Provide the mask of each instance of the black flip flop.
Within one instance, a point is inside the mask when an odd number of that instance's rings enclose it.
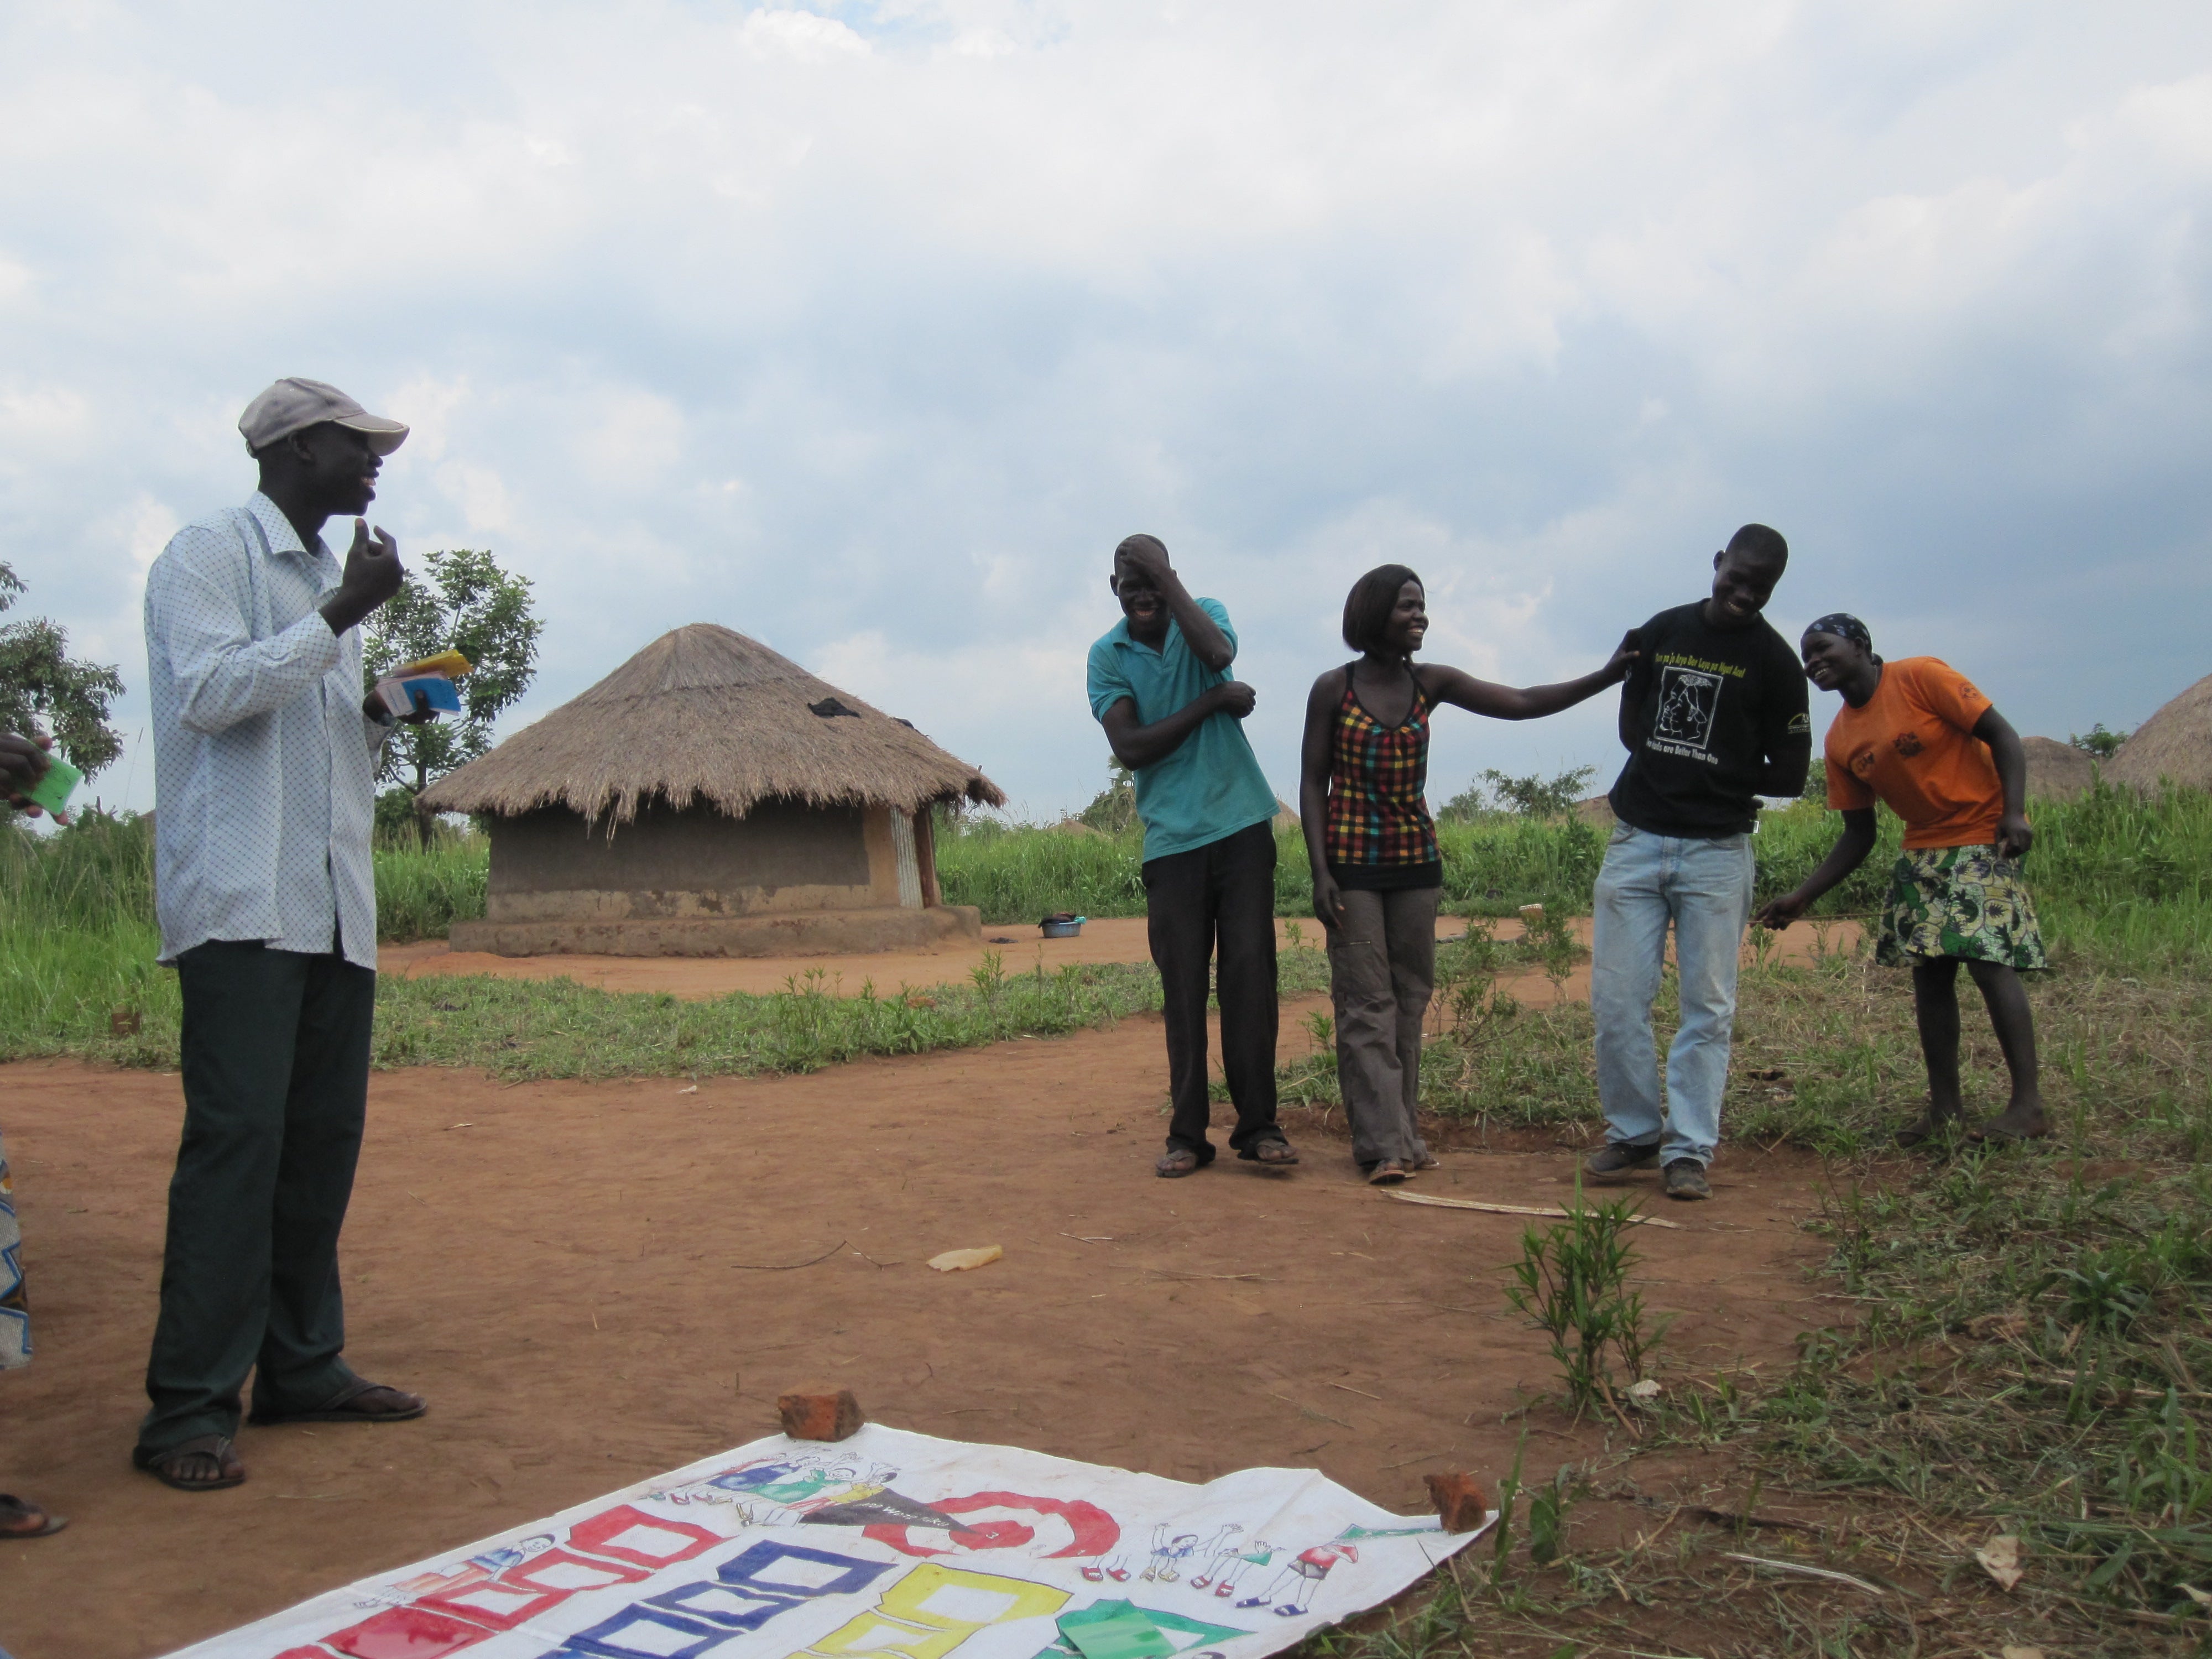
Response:
[[[0,1541],[34,1539],[50,1536],[64,1529],[68,1524],[66,1519],[51,1514],[40,1506],[8,1494],[0,1494]],[[11,1522],[27,1523],[35,1519],[40,1523],[34,1528],[26,1524],[9,1525]]]

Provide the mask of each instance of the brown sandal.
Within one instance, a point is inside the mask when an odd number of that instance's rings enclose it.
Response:
[[[1407,1177],[1407,1171],[1401,1164],[1395,1160],[1383,1160],[1376,1164],[1367,1176],[1368,1184],[1387,1186],[1402,1183]]]
[[[305,1412],[277,1412],[256,1405],[247,1420],[257,1426],[291,1424],[360,1422],[386,1423],[410,1420],[425,1415],[428,1406],[422,1397],[394,1388],[356,1378],[323,1405]],[[392,1403],[386,1408],[370,1403],[377,1396],[388,1396]]]
[[[242,1485],[246,1473],[229,1437],[216,1433],[196,1437],[172,1447],[154,1450],[143,1447],[133,1449],[133,1464],[174,1489],[193,1492],[216,1491]],[[219,1472],[214,1478],[192,1478],[179,1474],[176,1466],[183,1460],[198,1456],[212,1457]]]
[[[0,1541],[33,1539],[52,1535],[67,1527],[67,1520],[50,1514],[41,1507],[9,1494],[0,1494]]]
[[[1155,1164],[1155,1175],[1163,1178],[1180,1178],[1195,1172],[1201,1166],[1197,1154],[1188,1148],[1170,1146]]]
[[[1298,1156],[1285,1138],[1276,1136],[1257,1141],[1240,1153],[1240,1158],[1257,1162],[1266,1168],[1285,1168],[1297,1165],[1299,1162]]]

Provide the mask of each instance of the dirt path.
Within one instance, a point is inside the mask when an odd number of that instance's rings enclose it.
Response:
[[[1146,923],[1142,917],[1091,920],[1074,939],[1045,940],[1034,925],[986,927],[982,941],[924,951],[767,958],[647,957],[554,955],[518,958],[453,951],[441,940],[381,947],[380,971],[410,978],[451,974],[529,979],[571,978],[587,987],[615,991],[660,992],[693,999],[781,991],[791,979],[819,972],[832,994],[855,995],[868,983],[880,991],[963,981],[994,951],[1010,973],[1096,963],[1141,963],[1150,960]],[[1782,961],[1807,961],[1821,950],[1849,950],[1858,942],[1859,925],[1850,921],[1820,921],[1764,938]],[[1507,985],[1522,1000],[1547,1005],[1553,994],[1540,974],[1530,970],[1511,976]],[[1574,969],[1558,992],[1565,999],[1588,1000],[1589,975],[1586,961]],[[1277,921],[1279,945],[1288,945],[1293,925],[1309,946],[1322,942],[1318,923]],[[1439,917],[1438,939],[1456,939],[1466,931],[1463,918]],[[1493,924],[1500,940],[1516,939],[1523,930],[1516,919]],[[1590,941],[1590,920],[1582,916],[1568,923],[1585,948]]]
[[[1510,1461],[1514,1434],[1498,1415],[1553,1380],[1540,1340],[1505,1315],[1499,1296],[1519,1222],[1392,1202],[1358,1184],[1342,1142],[1306,1135],[1306,1164],[1284,1176],[1227,1160],[1183,1182],[1153,1179],[1165,1066],[1155,1018],[1100,1033],[844,1067],[802,1079],[503,1086],[473,1074],[419,1069],[374,1078],[369,1140],[346,1237],[352,1360],[366,1373],[426,1392],[433,1414],[414,1425],[244,1431],[246,1486],[198,1498],[166,1491],[127,1467],[157,1283],[165,1187],[181,1111],[175,1077],[45,1063],[1,1066],[33,1304],[37,1363],[0,1381],[0,1480],[73,1517],[62,1536],[0,1549],[0,1639],[21,1659],[129,1659],[162,1652],[350,1579],[532,1517],[774,1429],[774,1395],[808,1381],[850,1386],[882,1421],[1200,1480],[1249,1464],[1311,1464],[1385,1505],[1419,1510],[1425,1470],[1467,1466],[1492,1477]],[[1811,1159],[1744,1152],[1717,1166],[1712,1205],[1669,1210],[1686,1231],[1644,1230],[1650,1302],[1682,1314],[1667,1349],[1675,1364],[1786,1360],[1795,1334],[1826,1317],[1804,1273],[1817,1253],[1796,1225],[1816,1200]],[[1567,1195],[1572,1154],[1533,1136],[1510,1150],[1452,1150],[1419,1191],[1554,1203]],[[1541,1409],[1529,1419],[1532,1473],[1597,1447],[1602,1434]],[[1007,1255],[982,1271],[939,1276],[920,1264],[944,1248],[991,1243]],[[1291,1007],[1285,1053],[1304,1049]]]

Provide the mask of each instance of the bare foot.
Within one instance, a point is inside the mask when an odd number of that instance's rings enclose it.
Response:
[[[1939,1110],[1931,1107],[1909,1125],[1897,1132],[1894,1140],[1900,1148],[1914,1148],[1932,1140],[1943,1139],[1955,1133],[1960,1123],[1960,1115],[1955,1111]]]
[[[2040,1100],[2014,1103],[1975,1133],[1975,1138],[1991,1144],[2008,1144],[2047,1137],[2051,1131],[2048,1118]]]

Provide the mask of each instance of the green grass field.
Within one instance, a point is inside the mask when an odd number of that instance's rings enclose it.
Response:
[[[143,822],[91,815],[68,830],[43,837],[0,829],[0,1057],[77,1052],[154,1064],[174,1049],[175,980],[155,967],[150,838]],[[2206,888],[2212,877],[2212,797],[2181,793],[2154,802],[2109,792],[2037,809],[2040,842],[2028,866],[2039,905],[2051,930],[2091,959],[2169,965],[2202,960],[2207,939]],[[940,841],[940,867],[947,901],[981,905],[988,923],[1014,923],[1065,908],[1096,916],[1142,914],[1141,842],[981,821],[948,826]],[[1520,904],[1540,901],[1557,915],[1585,912],[1604,839],[1585,823],[1500,817],[1442,826],[1448,908],[1474,917],[1509,915]],[[482,915],[488,858],[481,838],[454,836],[422,851],[404,838],[375,852],[380,921],[386,939],[441,938],[454,921]],[[1840,820],[1802,803],[1766,816],[1756,842],[1762,895],[1794,884],[1823,854]],[[1822,902],[1822,915],[1870,910],[1882,889],[1895,845],[1895,822],[1886,819],[1885,843],[1861,872]],[[1294,917],[1310,914],[1310,876],[1296,836],[1279,837],[1278,913]],[[388,985],[386,1029],[404,1036],[405,999]],[[109,1030],[115,1009],[135,1011],[142,1028],[134,1036]],[[434,1042],[406,1052],[447,1053]]]

